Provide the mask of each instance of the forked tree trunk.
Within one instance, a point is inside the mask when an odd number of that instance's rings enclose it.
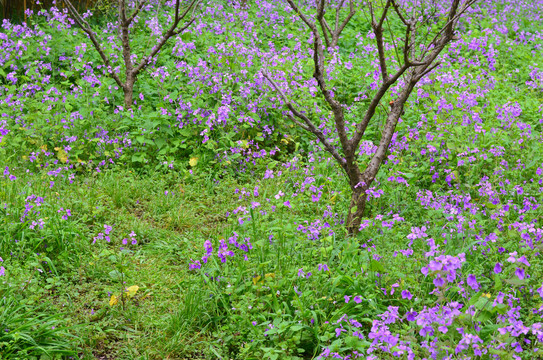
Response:
[[[70,0],[62,0],[67,7],[77,25],[86,33],[101,57],[108,70],[110,75],[124,92],[124,103],[126,109],[131,109],[133,102],[133,88],[139,73],[149,64],[151,59],[156,56],[167,41],[172,37],[178,35],[188,28],[195,20],[195,13],[199,6],[201,0],[189,0],[190,2],[180,13],[181,0],[175,0],[175,10],[173,22],[169,28],[163,33],[158,42],[150,51],[148,55],[142,56],[140,62],[135,64],[132,61],[132,50],[130,44],[129,29],[136,17],[146,4],[148,0],[138,0],[134,5],[130,17],[127,13],[126,4],[126,0],[118,0],[119,20],[119,26],[121,35],[122,51],[125,67],[125,82],[116,74],[109,57],[101,46],[99,40],[89,24],[79,13]],[[185,22],[183,26],[178,27],[181,21]],[[185,21],[189,15],[189,19]]]
[[[344,170],[348,178],[352,193],[345,225],[350,236],[358,234],[367,201],[367,191],[374,180],[384,160],[405,104],[416,84],[439,65],[436,59],[447,44],[455,39],[454,32],[460,18],[477,0],[451,0],[448,15],[443,18],[444,24],[430,42],[414,37],[424,20],[424,16],[420,19],[416,11],[412,14],[398,5],[395,0],[384,0],[380,2],[367,1],[370,18],[370,25],[375,36],[381,78],[382,82],[370,102],[363,118],[358,121],[352,134],[348,134],[344,113],[345,104],[341,104],[327,86],[324,50],[336,45],[343,30],[355,13],[354,0],[349,0],[349,12],[341,22],[340,15],[345,2],[341,1],[335,5],[325,0],[316,0],[316,21],[304,14],[295,0],[286,0],[290,6],[313,33],[313,61],[315,68],[313,76],[317,82],[323,96],[333,112],[336,131],[343,155],[339,151],[309,116],[298,110],[274,81],[266,72],[262,73],[279,95],[290,111],[287,115],[297,125],[313,134]],[[390,104],[390,110],[376,151],[369,163],[361,170],[357,161],[357,150],[364,135],[380,104],[391,87],[398,82],[403,77],[403,83],[401,91]],[[396,14],[398,22],[403,25],[404,31],[403,37],[395,36],[403,45],[402,55],[397,53],[395,67],[400,66],[394,72],[389,73],[391,63],[386,51],[387,45],[384,25],[388,23],[391,14]],[[328,24],[325,14],[326,5],[336,12],[335,24]],[[395,46],[394,34],[390,35]]]

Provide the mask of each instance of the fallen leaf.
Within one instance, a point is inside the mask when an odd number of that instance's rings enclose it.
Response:
[[[135,285],[129,287],[125,290],[127,290],[126,294],[131,298],[135,296],[135,295],[139,289],[139,286]]]

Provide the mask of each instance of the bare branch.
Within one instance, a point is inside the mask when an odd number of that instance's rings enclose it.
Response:
[[[332,46],[336,47],[339,40],[339,37],[346,26],[354,15],[355,13],[354,5],[353,0],[349,0],[349,12],[343,22],[339,26],[339,14],[343,6],[344,0],[342,0],[340,4],[338,6],[336,12],[336,21],[334,34],[332,44]]]
[[[318,19],[319,22],[325,39],[326,46],[329,47],[331,46],[331,42],[329,37],[330,35],[333,39],[333,33],[324,17]]]
[[[266,78],[275,90],[278,93],[285,104],[290,111],[289,118],[299,126],[308,131],[314,134],[325,147],[328,152],[335,158],[342,167],[344,167],[346,162],[344,158],[341,157],[333,145],[329,143],[322,131],[318,129],[310,119],[305,115],[297,110],[291,103],[287,98],[283,92],[271,77],[264,71],[262,71],[262,75]],[[294,116],[302,120],[305,124],[301,123],[294,118]]]
[[[313,76],[316,80],[323,95],[326,101],[331,107],[334,114],[335,123],[341,144],[347,155],[350,153],[350,147],[348,137],[345,128],[344,112],[341,104],[336,100],[334,98],[328,89],[324,77],[325,70],[324,65],[324,57],[322,41],[317,33],[314,40],[314,51],[313,58],[315,66],[315,71]]]
[[[141,10],[145,4],[147,0],[141,0],[138,4],[136,8],[130,17],[126,19],[127,25],[130,25],[135,18]]]
[[[125,1],[126,0],[118,0],[119,16],[119,21],[121,25],[121,26],[125,25],[126,21]]]
[[[336,33],[338,32],[340,17],[341,7],[342,9],[345,0],[341,0],[339,4],[337,5],[336,10],[335,28],[334,32]]]
[[[309,27],[313,34],[318,33],[316,26],[308,19],[306,15],[304,15],[294,2],[293,0],[287,0],[291,8],[295,11],[305,24]]]
[[[387,118],[384,130],[377,149],[362,175],[363,180],[366,184],[370,184],[374,180],[385,157],[395,130],[398,120],[401,115],[405,103],[414,88],[415,84],[410,82],[403,90],[393,104]]]
[[[319,22],[325,38],[326,46],[329,47],[331,46],[327,31],[329,32],[333,40],[333,34],[335,34],[331,31],[329,26],[324,17],[324,9],[326,0],[319,0],[317,4],[317,19]]]
[[[389,78],[387,82],[383,82],[377,92],[372,99],[366,112],[362,120],[357,124],[355,132],[351,140],[351,147],[357,147],[370,121],[374,115],[377,108],[380,102],[388,90],[405,72],[410,66],[405,64],[393,75],[393,76]]]
[[[323,17],[323,21],[326,28],[330,35],[331,33],[332,35],[332,31],[329,25]],[[323,31],[324,33],[324,30]]]
[[[411,24],[411,22],[406,20],[404,16],[402,15],[400,10],[398,6],[395,1],[396,0],[392,0],[391,3],[395,11],[395,12],[398,16],[402,22],[403,24],[407,26]]]
[[[176,36],[178,35],[184,31],[192,25],[192,24],[196,19],[193,17],[191,17],[187,23],[183,26],[174,32],[172,36]]]
[[[84,20],[69,0],[63,0],[64,3],[68,8],[73,17],[76,23],[88,36],[93,44],[95,48],[98,52],[104,63],[110,76],[114,79],[118,86],[124,89],[125,85],[114,71],[108,58],[104,51],[100,45],[94,33],[91,29],[89,24]]]
[[[414,79],[415,82],[418,82],[420,79],[428,74],[436,68],[442,64],[438,61],[436,62],[421,73],[415,76]]]
[[[180,0],[176,0],[175,11],[175,16],[174,21],[168,30],[163,34],[161,40],[153,48],[148,56],[142,58],[140,62],[134,69],[134,75],[137,75],[161,49],[164,45],[172,36],[176,36],[181,32],[187,29],[195,20],[195,12],[199,5],[202,0],[192,0],[191,2],[185,10],[180,16],[179,11]],[[177,31],[175,30],[179,24],[187,15],[191,10],[192,9],[191,17],[183,27]]]
[[[126,83],[128,84],[134,80],[136,79],[132,76],[133,69],[133,65],[131,57],[132,52],[131,50],[129,34],[129,24],[126,18],[125,0],[118,0],[119,8],[119,19],[120,35],[121,43],[123,50],[123,57],[126,69]]]
[[[467,0],[462,8],[458,12],[458,7],[460,3],[460,0],[453,0],[453,4],[451,5],[451,9],[448,16],[448,21],[440,30],[434,37],[427,47],[427,49],[431,48],[432,46],[436,47],[445,46],[449,42],[453,35],[453,31],[456,23],[460,18],[477,0]],[[428,51],[426,49],[420,57],[424,58]],[[447,33],[446,34],[442,36],[443,33]],[[441,49],[438,51],[441,52]]]
[[[388,82],[388,73],[386,61],[384,48],[383,31],[383,23],[386,18],[388,10],[391,4],[391,0],[387,0],[385,6],[378,23],[375,20],[375,16],[373,7],[370,1],[369,6],[371,17],[371,25],[376,38],[376,42],[378,50],[378,55],[380,66],[381,74],[384,82]]]
[[[404,64],[410,65],[412,62],[409,58],[409,50],[412,45],[411,42],[411,25],[407,25],[406,28],[404,40],[403,56],[404,60]]]

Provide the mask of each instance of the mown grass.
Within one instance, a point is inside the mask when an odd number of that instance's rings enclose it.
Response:
[[[39,193],[46,198],[53,199],[41,215],[55,217],[56,208],[61,206],[76,214],[68,222],[60,223],[50,240],[59,242],[52,253],[46,252],[48,260],[34,252],[42,246],[36,235],[19,231],[19,263],[12,258],[9,262],[10,280],[15,295],[28,310],[42,303],[38,317],[55,314],[56,321],[74,337],[66,343],[82,358],[130,359],[193,358],[214,358],[214,347],[220,347],[209,331],[213,324],[213,307],[206,303],[208,294],[193,284],[193,279],[188,273],[189,258],[200,256],[201,245],[205,239],[219,237],[232,229],[226,220],[226,214],[238,205],[238,200],[233,191],[239,187],[235,177],[218,182],[209,180],[205,171],[197,172],[189,179],[183,179],[181,174],[173,172],[165,176],[138,175],[132,170],[114,169],[90,176],[78,178],[73,184],[59,182],[54,189],[49,189],[46,177],[42,186],[35,185],[38,174],[20,176],[16,181],[3,183],[2,198],[7,204],[21,203],[21,193]],[[125,287],[137,284],[140,288],[136,297],[130,300],[124,310],[108,305],[112,293],[119,293],[119,283],[109,274],[116,268],[110,257],[117,255],[120,239],[92,244],[93,238],[104,223],[114,226],[114,232],[126,234],[134,230],[139,243],[127,252],[124,270]],[[4,240],[12,237],[15,233],[3,228]],[[2,245],[13,250],[13,242],[3,240]],[[260,190],[272,192],[279,184],[270,184],[270,189]],[[22,184],[31,182],[33,186],[29,188]],[[11,214],[15,219],[21,214]]]

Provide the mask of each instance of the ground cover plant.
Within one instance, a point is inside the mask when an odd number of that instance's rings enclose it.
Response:
[[[92,17],[92,10],[82,15],[113,67],[108,69],[89,38],[60,2],[48,10],[27,14],[27,24],[3,21],[0,42],[0,357],[10,359],[327,359],[532,359],[542,357],[543,252],[542,203],[543,183],[542,128],[543,124],[542,1],[477,1],[459,21],[454,41],[440,53],[438,66],[419,80],[400,114],[384,160],[366,194],[367,200],[356,235],[346,227],[345,214],[351,211],[352,186],[335,159],[320,142],[291,121],[277,88],[282,89],[300,112],[307,114],[330,143],[339,146],[332,110],[314,78],[314,38],[288,1],[260,1],[250,2],[201,2],[189,27],[169,39],[136,78],[132,107],[127,108],[123,89],[110,74],[125,71],[116,9]],[[348,106],[348,114],[363,110],[383,80],[373,28],[362,12],[355,12],[336,39],[329,32],[325,79],[336,100]],[[128,28],[134,58],[151,50],[174,20],[175,1],[146,1]],[[401,79],[383,98],[359,143],[357,164],[364,167],[375,155],[389,115],[403,83]],[[443,2],[396,2],[438,12],[424,19],[437,30],[442,21]],[[402,28],[401,19],[392,18],[384,23],[384,48],[393,56],[396,50],[387,35]],[[308,16],[315,16],[310,3],[294,3]],[[372,3],[377,15],[390,1]],[[141,2],[126,2],[130,10]],[[341,15],[350,13],[346,1]]]

